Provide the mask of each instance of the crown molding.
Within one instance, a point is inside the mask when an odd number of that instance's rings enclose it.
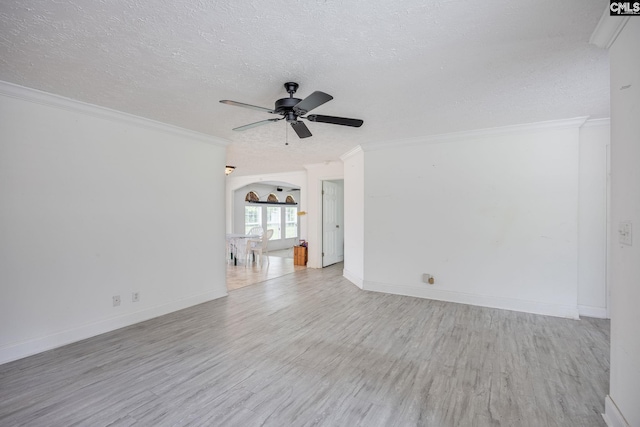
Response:
[[[107,108],[75,100],[35,89],[29,88],[0,80],[0,95],[50,107],[91,116],[96,118],[114,121],[145,128],[224,147],[228,146],[231,142],[220,138],[216,137],[149,119]]]
[[[303,167],[307,170],[311,170],[318,169],[335,166],[341,166],[343,162],[339,161],[326,161],[321,163],[307,164],[303,165]]]
[[[605,127],[610,126],[610,118],[601,118],[597,119],[590,119],[585,122],[581,127],[581,129],[587,128],[598,127]]]
[[[359,145],[343,154],[339,157],[343,162],[349,158],[359,153],[363,152],[363,148]]]
[[[391,148],[399,148],[432,144],[457,142],[489,137],[513,134],[565,129],[580,128],[586,121],[588,116],[567,119],[547,121],[527,124],[514,125],[495,128],[491,128],[469,131],[465,131],[443,134],[379,142],[366,143],[361,146],[364,151],[373,151]]]
[[[600,19],[589,40],[589,43],[604,49],[609,49],[630,18],[629,16],[610,16],[609,8],[606,7]]]

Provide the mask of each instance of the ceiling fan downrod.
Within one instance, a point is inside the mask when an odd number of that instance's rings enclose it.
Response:
[[[297,83],[293,82],[288,82],[284,84],[285,90],[290,94],[290,98],[293,98],[293,94],[295,94],[299,86]]]

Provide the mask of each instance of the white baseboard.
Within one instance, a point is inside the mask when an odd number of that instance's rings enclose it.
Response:
[[[363,289],[364,284],[364,280],[358,276],[350,272],[346,269],[343,269],[343,277],[344,277],[358,287],[358,288]]]
[[[430,289],[426,287],[409,285],[397,285],[368,281],[364,281],[363,290],[424,298],[471,305],[537,314],[574,319],[579,319],[579,315],[577,306],[571,306],[538,302],[511,298],[481,295],[435,289]]]
[[[226,296],[226,290],[222,292],[214,291],[196,295],[139,311],[105,319],[75,328],[5,346],[0,347],[0,364],[6,363],[59,347],[147,320]]]
[[[631,427],[626,421],[624,417],[619,410],[609,395],[607,395],[605,399],[605,412],[602,416],[608,427]]]
[[[609,317],[606,308],[581,305],[578,305],[579,316],[591,317],[595,318],[608,319]]]

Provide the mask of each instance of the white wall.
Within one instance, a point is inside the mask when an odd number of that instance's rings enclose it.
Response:
[[[610,426],[623,426],[623,418],[631,426],[640,426],[640,310],[638,306],[640,302],[640,133],[637,128],[640,115],[640,56],[637,51],[640,38],[640,20],[631,16],[610,50],[611,76],[611,225],[610,268],[611,290],[610,310],[611,318],[611,372],[609,397],[606,401],[606,417]],[[632,246],[623,245],[618,242],[618,226],[621,221],[631,221],[633,227]]]
[[[365,146],[364,179],[364,289],[568,317],[577,317],[579,133],[584,118],[427,138]],[[423,272],[435,275],[435,286],[421,283]]]
[[[186,307],[226,295],[224,252],[224,185],[225,143],[200,135],[142,119],[7,84],[0,83],[0,267],[0,363],[9,361]],[[121,307],[112,307],[113,295],[121,295]],[[140,292],[140,302],[131,302],[131,292]]]
[[[342,161],[338,162],[328,162],[319,164],[305,165],[307,172],[307,188],[308,198],[307,213],[306,217],[308,241],[308,262],[307,266],[311,268],[322,268],[322,180],[329,180],[344,179],[344,170]]]
[[[607,207],[608,149],[610,138],[610,119],[588,120],[580,129],[580,157],[578,237],[578,307],[581,316],[587,316],[603,318],[608,318],[607,301],[607,274],[606,265],[607,243]]]
[[[344,165],[344,249],[345,255],[343,275],[357,286],[362,288],[364,279],[364,220],[365,216],[364,205],[364,153],[359,146],[341,157]]]

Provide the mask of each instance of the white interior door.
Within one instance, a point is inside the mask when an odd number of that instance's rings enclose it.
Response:
[[[323,267],[340,262],[344,260],[344,254],[343,207],[344,203],[343,198],[343,186],[342,182],[323,181],[322,200],[323,223],[322,262]]]

